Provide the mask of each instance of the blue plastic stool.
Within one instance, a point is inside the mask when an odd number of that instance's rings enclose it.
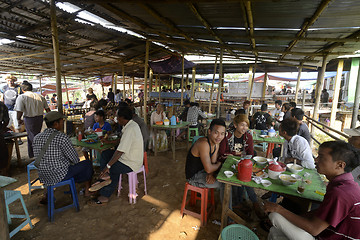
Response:
[[[242,239],[243,240],[259,240],[259,239],[255,233],[245,226],[243,225],[238,224],[234,224],[228,226],[223,229],[219,238],[219,239],[224,240]]]
[[[27,209],[20,191],[18,191],[4,190],[5,203],[6,207],[7,218],[8,224],[11,224],[11,218],[21,218],[21,219],[25,218],[27,219],[23,222],[13,230],[9,233],[10,237],[12,237],[24,227],[25,227],[28,223],[32,229],[33,227]],[[9,205],[15,201],[20,200],[22,204],[22,206],[24,210],[25,215],[10,214]]]
[[[205,137],[203,136],[194,136],[192,140],[192,145],[200,138]]]
[[[35,180],[31,182],[30,175],[30,171],[33,170],[37,170],[38,168],[34,165],[35,161],[34,161],[27,165],[28,184],[29,192],[30,196],[31,194],[31,189],[44,189],[44,188],[43,184],[42,186],[34,186],[32,185],[40,179],[38,178],[35,179]]]
[[[48,186],[47,188],[48,208],[48,218],[51,223],[54,219],[54,215],[56,212],[60,212],[72,207],[75,207],[78,212],[80,210],[79,205],[77,193],[75,185],[75,181],[72,177],[71,179],[60,182],[52,186]],[[72,195],[73,203],[69,205],[56,209],[55,208],[54,204],[55,200],[54,195],[54,188],[60,187],[65,185],[69,185],[70,187],[70,191]]]

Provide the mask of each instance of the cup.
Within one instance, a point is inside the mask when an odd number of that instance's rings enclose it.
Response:
[[[305,187],[306,183],[304,179],[302,179],[298,181],[298,184],[297,193],[302,194],[304,193],[305,189]]]

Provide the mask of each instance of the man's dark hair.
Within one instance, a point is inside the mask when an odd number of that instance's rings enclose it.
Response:
[[[335,162],[340,160],[345,162],[346,164],[344,171],[346,172],[350,172],[356,167],[360,165],[360,152],[354,147],[350,144],[343,141],[326,141],[328,142],[324,142],[318,147],[321,148],[327,148],[331,149],[330,154],[332,156],[332,160]]]
[[[133,114],[132,110],[128,107],[122,107],[118,110],[117,114],[119,118],[122,117],[127,120],[131,120],[133,116]]]
[[[58,95],[54,94],[53,93],[53,97],[56,97]]]
[[[282,101],[281,100],[277,100],[276,99],[275,104],[279,104],[277,105],[282,106]]]
[[[94,99],[94,101],[93,99],[90,103],[90,108],[93,108],[97,110],[98,108],[98,101]]]
[[[291,136],[291,137],[297,134],[298,130],[299,124],[297,120],[293,118],[288,118],[284,120],[281,123],[280,127],[282,131],[286,131],[287,135]]]
[[[263,112],[267,111],[268,107],[268,105],[266,104],[262,104],[261,107],[261,111]]]
[[[220,119],[213,119],[210,125],[209,129],[212,131],[215,125],[224,126],[226,129],[226,125],[224,120]]]
[[[284,103],[282,106],[282,108],[283,106],[286,111],[290,110],[291,107],[289,103]]]
[[[294,103],[293,101],[289,103],[292,108],[296,108],[296,106],[297,106],[295,102]]]
[[[50,122],[49,120],[48,122],[46,118],[44,118],[45,123],[47,127],[48,128],[52,128],[55,122],[60,122],[61,118]]]
[[[184,102],[184,105],[190,105],[190,102],[187,98]]]
[[[101,99],[98,101],[99,109],[101,107],[105,107],[107,105],[107,101],[105,99]]]
[[[246,114],[245,109],[239,109],[235,111],[235,116],[242,114]]]
[[[190,85],[187,85],[187,89],[191,89]]]
[[[21,89],[24,91],[32,91],[33,89],[32,84],[27,81],[23,81],[23,83],[21,85]]]
[[[133,102],[128,98],[127,97],[124,101],[129,105]]]
[[[118,107],[119,109],[125,107],[129,107],[129,104],[127,102],[123,101],[121,101],[120,103],[119,101]]]
[[[112,88],[109,88],[109,92],[112,92]]]
[[[304,111],[302,109],[298,108],[295,108],[291,110],[291,116],[294,117],[298,120],[303,120],[304,115]]]
[[[190,102],[190,106],[193,107],[191,106],[195,106],[195,102]]]
[[[243,103],[243,105],[245,105],[249,104],[250,106],[250,101],[249,100],[245,100]]]
[[[103,110],[99,110],[95,112],[95,116],[96,115],[103,117],[105,120],[105,112]]]

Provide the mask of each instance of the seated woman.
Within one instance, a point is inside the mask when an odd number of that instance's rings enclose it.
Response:
[[[159,143],[157,143],[159,147],[158,148],[159,150],[168,148],[167,147],[167,139],[166,132],[164,131],[158,131],[156,138],[152,130],[151,129],[150,136],[150,144],[149,148],[155,149],[154,148],[156,141],[159,141]],[[156,122],[164,121],[166,117],[166,114],[165,114],[163,105],[158,103],[156,106],[156,111],[155,111],[151,114],[150,125],[152,126],[156,124]]]
[[[240,114],[234,118],[233,123],[235,130],[233,131],[229,131],[225,137],[220,144],[219,151],[219,156],[226,154],[241,155],[241,156],[250,155],[254,155],[253,139],[251,134],[247,132],[250,124],[248,117],[244,114]],[[260,211],[260,206],[256,195],[253,188],[245,186],[241,187],[233,187],[234,204],[237,202],[241,201],[242,194],[245,188],[247,192],[249,197],[253,205],[255,212],[259,218],[263,218],[264,213]]]

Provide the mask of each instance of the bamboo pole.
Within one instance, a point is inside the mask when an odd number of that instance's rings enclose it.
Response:
[[[158,80],[155,74],[155,92],[159,91],[158,90]]]
[[[57,97],[57,103],[58,111],[63,114],[63,108],[61,82],[61,66],[59,50],[58,32],[57,28],[56,13],[56,9],[55,0],[50,0],[50,7],[51,25],[52,39],[54,55],[54,61],[56,80],[56,91],[58,96]]]
[[[190,101],[193,102],[195,101],[195,89],[196,73],[196,69],[195,65],[192,69],[192,83],[191,94]]]
[[[40,75],[39,80],[39,87],[40,95],[42,95],[42,78]]]
[[[183,106],[184,91],[183,87],[184,88],[183,84],[184,86],[184,54],[182,54],[182,75],[180,87],[181,89],[181,106]]]
[[[262,94],[262,98],[265,103],[265,96],[266,92],[267,84],[268,73],[266,72],[265,71],[264,78],[263,88],[262,91],[263,89]]]
[[[186,77],[186,82],[185,86],[186,88],[188,84],[189,86],[189,74],[187,72]]]
[[[340,59],[338,63],[337,72],[334,86],[335,85],[332,103],[332,106],[330,118],[330,126],[334,128],[335,126],[336,115],[338,102],[340,88],[342,75],[344,59]]]
[[[114,75],[114,92],[116,95],[117,87],[118,76],[116,72]]]
[[[172,77],[171,80],[171,89],[174,90],[174,77]]]
[[[222,77],[223,77],[222,73],[223,69],[222,68],[223,54],[223,50],[221,47],[220,55],[219,72],[219,80],[218,85],[217,102],[217,118],[220,118],[220,101],[221,87]]]
[[[124,63],[122,63],[122,70],[123,84],[123,98],[125,99],[126,98],[125,83],[125,76]]]
[[[252,88],[251,87],[251,84],[253,72],[253,66],[249,66],[249,70],[248,81],[248,89]],[[247,100],[250,100],[250,97],[248,93]]]
[[[216,55],[215,63],[214,66],[214,70],[212,83],[210,93],[209,108],[208,112],[211,113],[211,107],[213,99],[211,98],[213,97],[214,83],[216,75],[217,60],[218,56]]]
[[[135,97],[135,93],[134,84],[135,79],[133,78],[135,78],[133,75],[132,79],[131,83],[132,81],[132,99],[134,102]]]
[[[297,103],[298,97],[298,93],[300,86],[301,75],[303,66],[303,63],[301,63],[301,64],[298,71],[297,82],[295,96],[295,103]]]
[[[302,109],[304,112],[305,108],[305,104],[306,92],[307,91],[303,90],[302,95]]]
[[[70,105],[69,100],[70,102],[68,91],[67,82],[66,84],[66,79],[65,74],[63,77],[66,91],[67,101],[68,109],[70,109]]]
[[[323,88],[324,81],[324,77],[326,69],[327,61],[326,63],[327,55],[324,55],[323,58],[322,66],[321,71],[319,76],[318,81],[316,92],[316,99],[313,114],[313,119],[317,120],[318,118],[318,112],[320,104],[320,98],[321,92]],[[312,129],[313,131],[313,128]]]
[[[356,127],[356,123],[358,119],[359,112],[360,98],[360,67],[359,67],[357,79],[357,84],[355,92],[354,101],[353,113],[352,115],[351,128],[355,128]]]
[[[114,76],[115,78],[114,74],[112,74],[111,87],[113,91],[114,91],[114,85],[113,87],[114,83]],[[115,93],[116,92],[114,92],[114,93]]]
[[[148,96],[147,87],[148,69],[149,55],[149,45],[150,43],[148,39],[146,42],[146,50],[144,68],[145,66],[144,75],[144,114],[143,112],[144,121],[147,125],[147,100]]]
[[[102,90],[102,94],[101,98],[103,98],[104,94],[104,89],[103,80],[103,76],[99,76],[102,77],[100,79]]]
[[[161,100],[161,79],[159,75],[156,76],[160,79],[158,80],[159,86],[159,91],[158,94],[159,92],[158,97],[158,101],[160,104]]]
[[[255,64],[253,70],[251,83],[249,93],[249,98],[248,100],[252,99],[251,98],[253,88],[255,75],[256,71],[257,63],[258,58],[256,56]]]
[[[150,78],[149,87],[149,91],[152,92],[153,86],[153,71],[150,67]]]

